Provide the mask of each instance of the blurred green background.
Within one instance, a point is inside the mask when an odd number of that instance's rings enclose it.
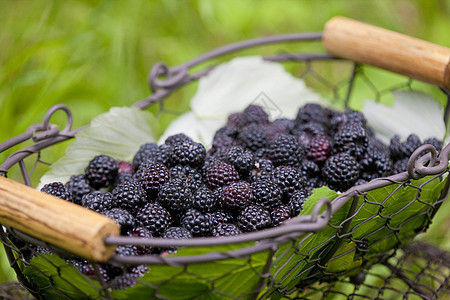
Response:
[[[147,75],[152,65],[162,60],[170,66],[182,63],[216,47],[246,39],[281,33],[321,31],[327,20],[336,15],[343,15],[450,47],[450,0],[431,1],[427,0],[335,1],[255,1],[230,0],[226,1],[198,0],[186,1],[169,0],[165,1],[73,1],[17,1],[0,1],[0,141],[4,141],[25,131],[30,124],[41,122],[48,108],[57,103],[63,103],[69,106],[74,115],[74,128],[88,124],[92,118],[106,111],[113,106],[128,106],[150,94],[147,82]],[[61,156],[67,143],[45,152],[46,160],[53,161]],[[188,89],[179,93],[174,103],[182,109],[187,107],[187,93],[193,92]],[[4,272],[0,274],[1,281],[14,278],[8,267],[3,263]],[[19,178],[18,170],[12,170],[8,176],[14,179]],[[1,162],[11,151],[0,154]]]

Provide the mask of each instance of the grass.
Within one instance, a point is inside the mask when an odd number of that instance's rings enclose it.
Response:
[[[128,106],[150,94],[146,77],[151,67],[160,60],[171,66],[182,63],[216,47],[245,39],[281,33],[321,31],[327,20],[336,15],[343,15],[450,47],[450,4],[449,0],[431,1],[424,0],[364,1],[277,1],[261,0],[241,1],[237,0],[223,1],[202,0],[178,1],[174,0],[158,1],[89,1],[85,0],[49,1],[0,1],[0,3],[0,87],[0,141],[4,141],[25,131],[29,125],[41,122],[48,108],[57,103],[66,104],[74,114],[74,128],[88,124],[92,118],[106,111],[113,106]],[[192,89],[186,89],[178,93],[170,104],[177,109],[186,109]],[[43,152],[44,160],[52,162],[62,155],[68,142]],[[59,113],[51,120],[64,128],[65,117]],[[7,174],[11,178],[19,180],[21,175],[16,167]],[[0,153],[1,162],[19,147]],[[34,182],[44,172],[43,168],[36,171]],[[3,272],[0,280],[11,279],[11,275]],[[263,48],[267,52],[279,50],[275,48]]]

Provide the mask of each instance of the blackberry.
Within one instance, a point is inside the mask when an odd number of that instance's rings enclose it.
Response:
[[[122,290],[136,285],[138,277],[140,277],[135,274],[131,273],[125,273],[125,274],[118,276],[113,279],[109,285],[111,289],[116,290]]]
[[[153,236],[160,236],[167,228],[171,226],[172,220],[171,214],[157,202],[148,203],[138,210],[136,217],[140,224],[152,233]]]
[[[235,167],[235,168],[242,177],[247,177],[253,165],[254,161],[253,153],[249,150],[245,150],[239,146],[233,146],[227,149],[226,156],[226,161],[230,164]]]
[[[392,139],[391,137],[389,148],[391,157],[394,161],[399,160],[406,158],[409,158],[414,151],[420,146],[422,145],[421,141],[417,135],[412,134],[408,136],[407,140],[402,142],[399,136],[395,135]]]
[[[245,121],[245,114],[244,116],[243,112],[235,112],[237,113],[233,113],[228,116],[226,126],[232,126],[238,129],[242,129],[247,123],[246,119]]]
[[[389,147],[385,145],[382,141],[375,137],[369,137],[369,142],[368,151],[370,151],[375,150],[383,153],[387,153],[388,156],[389,154]]]
[[[151,232],[146,228],[141,226],[139,226],[131,229],[127,234],[127,235],[132,237],[147,238],[152,238],[153,236]],[[135,252],[139,255],[143,255],[151,253],[152,249],[152,247],[148,246],[141,246],[133,245],[132,247]]]
[[[328,157],[331,152],[331,142],[329,138],[325,136],[316,136],[311,139],[307,147],[306,148],[306,157],[311,160],[317,163],[323,163]]]
[[[221,223],[213,226],[212,231],[212,236],[219,237],[229,236],[233,236],[241,234],[241,230],[235,225],[233,224]]]
[[[329,117],[326,110],[323,109],[319,104],[309,103],[299,108],[297,115],[295,119],[295,123],[299,124],[303,124],[307,123],[314,122],[325,124],[329,124]]]
[[[222,193],[221,203],[223,208],[231,211],[236,212],[241,210],[252,202],[253,198],[252,190],[250,184],[244,181],[240,181],[236,182],[233,182],[223,188]]]
[[[77,204],[81,205],[82,198],[85,194],[89,193],[93,190],[92,189],[86,179],[84,174],[78,174],[80,175],[75,175],[71,176],[69,180],[65,185],[67,189],[72,195],[72,201]]]
[[[73,260],[69,260],[69,264],[70,262],[75,268],[79,270],[79,272],[91,278],[97,279],[96,278],[96,274],[95,270],[93,266],[88,260],[74,259]],[[107,283],[111,281],[111,277],[104,265],[97,265],[103,280]]]
[[[179,133],[168,137],[165,141],[164,144],[171,146],[178,144],[182,142],[187,141],[192,142],[193,140],[188,136],[183,133]]]
[[[397,160],[393,165],[392,170],[392,174],[396,174],[404,172],[408,171],[407,170],[407,169],[409,158],[402,158],[404,159]]]
[[[172,166],[179,165],[188,165],[195,168],[203,164],[206,155],[206,151],[203,145],[199,143],[191,141],[185,140],[185,141],[172,145],[172,150],[170,154],[170,163]]]
[[[192,193],[190,189],[181,179],[177,178],[173,178],[164,184],[160,189],[158,196],[159,201],[160,205],[167,209],[171,213],[174,215],[180,214],[190,208],[192,204]]]
[[[63,183],[59,182],[51,182],[53,183],[48,183],[43,186],[40,191],[68,201],[71,202],[73,201],[71,192],[65,187]]]
[[[290,218],[291,212],[290,208],[287,206],[285,205],[281,205],[270,211],[270,215],[272,222],[272,226],[275,227],[280,225],[285,221]]]
[[[93,158],[89,163],[85,170],[85,176],[89,183],[89,185],[95,189],[99,189],[103,187],[107,187],[113,183],[116,176],[117,176],[119,167],[116,161],[112,157],[105,155],[98,155]]]
[[[211,216],[211,221],[213,225],[216,225],[220,223],[233,223],[234,221],[234,219],[231,213],[223,211],[224,210],[220,210],[213,212],[209,215]]]
[[[170,177],[169,169],[163,164],[150,161],[147,161],[140,166],[135,176],[138,181],[140,181],[143,187],[147,192],[147,196],[151,198],[152,197],[158,194],[160,187],[168,181],[169,181]]]
[[[232,182],[238,181],[240,179],[239,174],[233,166],[227,163],[223,162],[218,162],[211,165],[206,171],[205,178],[205,182],[213,189],[226,185]]]
[[[262,159],[269,159],[270,155],[270,152],[268,148],[260,148],[253,152],[255,160]]]
[[[275,182],[267,180],[260,180],[252,183],[251,188],[254,200],[256,204],[263,206],[267,208],[272,208],[280,202],[282,198],[282,191]]]
[[[294,124],[292,120],[284,119],[276,119],[275,121],[265,126],[265,134],[269,142],[275,140],[278,136],[282,135],[286,135],[290,134],[294,126]]]
[[[272,175],[273,181],[279,186],[282,191],[284,199],[288,199],[294,192],[303,188],[303,183],[304,179],[301,174],[296,168],[289,166],[278,166],[273,170]]]
[[[118,245],[115,251],[115,255],[122,256],[136,256],[140,255],[136,249],[136,248],[130,245]]]
[[[143,144],[133,157],[133,163],[136,169],[143,163],[149,160],[166,165],[168,164],[170,151],[171,149],[170,147],[164,144],[159,146],[155,143],[147,143]]]
[[[104,193],[100,191],[93,191],[93,192],[86,194],[82,197],[82,206],[97,212],[102,213],[115,207],[113,196],[112,194],[108,192]]]
[[[162,238],[171,239],[187,239],[192,238],[192,235],[190,231],[183,227],[167,227],[161,236]]]
[[[252,123],[242,129],[238,135],[237,140],[246,148],[252,151],[255,151],[261,148],[265,148],[268,143],[267,138],[265,132],[265,128],[263,125]]]
[[[364,157],[360,162],[361,169],[361,173],[360,178],[369,181],[379,177],[384,177],[390,175],[392,171],[393,164],[390,158],[388,153],[381,152],[370,148],[369,146],[369,150]]]
[[[295,137],[291,135],[280,135],[269,147],[270,158],[275,166],[284,165],[288,165],[292,166],[297,165],[303,158],[304,154],[304,150]]]
[[[334,136],[333,154],[344,152],[346,152],[355,157],[360,158],[364,156],[368,147],[369,141],[365,128],[359,123],[346,123],[339,128]]]
[[[268,115],[261,106],[255,105],[249,105],[248,107],[244,109],[243,113],[244,125],[251,124],[268,124],[269,122],[269,117]]]
[[[180,225],[188,230],[194,236],[210,236],[211,234],[212,226],[210,216],[209,214],[204,214],[194,209],[188,209],[180,219]]]
[[[129,230],[135,226],[135,218],[126,210],[119,208],[113,208],[111,209],[103,212],[103,215],[107,216],[107,217],[112,219],[118,223],[120,227],[121,231],[122,234],[126,234]]]
[[[287,206],[289,207],[290,211],[290,216],[293,217],[298,216],[302,210],[305,202],[308,198],[308,194],[305,190],[300,190],[293,193],[288,202]]]
[[[260,159],[256,159],[250,173],[250,181],[252,182],[260,180],[271,180],[272,170],[273,172],[274,167],[272,162],[270,159],[258,158]]]
[[[269,227],[272,222],[270,217],[270,213],[264,208],[260,206],[255,205],[251,205],[244,208],[238,216],[237,219],[237,224],[240,229],[244,232],[250,232],[264,229]]]
[[[360,166],[356,159],[347,153],[343,152],[332,156],[326,161],[324,166],[322,172],[324,178],[331,187],[338,190],[343,191],[351,187],[358,179],[360,175]]]
[[[308,179],[310,179],[318,177],[320,174],[321,169],[320,169],[319,165],[312,161],[306,159],[304,160],[303,160],[298,168],[298,170],[302,176]]]
[[[139,207],[143,206],[143,204],[147,202],[147,195],[145,190],[142,186],[140,182],[136,181],[130,181],[121,184],[117,186],[112,190],[112,194],[114,199],[115,205],[120,208],[127,210],[134,215],[136,214]]]
[[[220,206],[219,200],[210,189],[205,186],[199,188],[193,193],[192,198],[192,207],[203,213],[211,212],[217,210]]]
[[[221,148],[227,148],[231,146],[233,146],[237,144],[236,140],[235,140],[238,133],[238,131],[236,127],[232,125],[226,125],[218,130],[215,134],[213,140],[211,149],[214,151]]]
[[[330,123],[330,129],[334,130],[335,131],[341,127],[343,125],[349,123],[358,123],[364,127],[366,127],[367,122],[364,116],[361,112],[350,109],[349,109],[343,113],[337,113],[331,118]]]
[[[113,185],[114,188],[121,184],[131,181],[135,180],[135,174],[131,173],[119,173],[116,178]]]
[[[185,184],[187,186],[192,190],[190,191],[194,191],[203,185],[202,176],[197,170],[187,165],[183,166],[184,165],[178,165],[173,167],[169,170],[171,178],[178,178],[182,180]]]
[[[429,138],[424,141],[423,144],[430,144],[435,147],[436,150],[440,153],[442,149],[443,144],[442,141],[438,140],[439,139],[432,137],[434,138]]]

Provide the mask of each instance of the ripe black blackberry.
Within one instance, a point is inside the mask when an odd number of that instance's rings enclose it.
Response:
[[[401,173],[407,171],[407,167],[409,159],[410,158],[402,158],[404,159],[397,160],[393,165],[392,170],[392,174],[396,174]]]
[[[233,166],[227,163],[219,161],[211,165],[206,169],[205,178],[204,180],[209,187],[213,189],[238,181],[240,179],[239,174]]]
[[[370,181],[376,178],[383,177],[391,175],[392,171],[393,164],[388,153],[381,152],[376,150],[369,147],[369,149],[364,157],[360,162],[361,170],[360,178],[365,180]]]
[[[134,246],[128,245],[118,245],[115,251],[115,255],[122,256],[139,256],[140,254]]]
[[[433,138],[429,138],[424,141],[423,144],[429,144],[433,145],[438,152],[441,152],[443,144],[439,139],[432,137]]]
[[[212,236],[218,237],[233,236],[241,234],[241,230],[236,225],[232,224],[222,223],[221,223],[214,225],[212,228]]]
[[[192,193],[191,189],[187,186],[183,180],[179,178],[173,178],[161,186],[158,196],[159,201],[160,205],[167,209],[173,216],[177,215],[182,213],[192,206]]]
[[[102,212],[102,214],[112,219],[118,223],[120,227],[122,235],[123,234],[125,234],[135,226],[136,221],[133,215],[126,210],[125,209],[117,208],[112,208],[112,209]]]
[[[323,163],[328,157],[331,152],[332,148],[331,146],[331,142],[328,136],[317,136],[312,138],[306,148],[306,157],[311,160],[317,163]]]
[[[263,206],[267,208],[272,208],[277,205],[281,202],[282,196],[282,191],[275,182],[267,180],[260,180],[251,183],[251,188],[254,200],[256,204]]]
[[[289,219],[291,215],[291,211],[289,207],[285,205],[279,205],[279,206],[270,211],[270,214],[272,222],[272,226],[275,227],[280,225],[285,221]]]
[[[183,133],[180,133],[167,137],[164,143],[165,144],[171,146],[180,143],[184,141],[193,141],[190,137]]]
[[[272,178],[275,183],[279,186],[282,191],[284,200],[289,199],[294,192],[303,188],[303,183],[304,179],[298,169],[291,166],[278,166],[273,170],[272,174]]]
[[[136,178],[134,173],[118,173],[118,174],[113,184],[113,188],[117,187],[118,185],[131,181],[135,180]]]
[[[138,227],[133,227],[129,232],[128,230],[127,235],[132,237],[147,238],[152,238],[153,236],[151,232],[146,228],[142,226],[136,226]],[[152,247],[148,246],[141,246],[133,245],[132,247],[135,252],[139,255],[141,255],[150,254],[152,251]]]
[[[304,159],[298,168],[298,170],[302,176],[306,178],[307,180],[318,177],[320,174],[321,169],[320,169],[319,165],[312,161],[307,159]]]
[[[114,198],[115,206],[129,211],[134,215],[136,215],[138,208],[144,205],[147,201],[147,194],[145,190],[139,181],[130,181],[121,184],[115,187],[111,192]]]
[[[350,109],[347,109],[345,112],[341,113],[335,113],[333,117],[331,118],[330,123],[330,128],[332,132],[336,132],[342,125],[349,123],[358,123],[364,127],[366,127],[367,123],[367,122],[364,116],[361,112]]]
[[[195,169],[187,165],[178,165],[173,167],[169,170],[171,178],[178,178],[184,181],[185,185],[189,187],[193,192],[204,184],[202,179],[202,175]]]
[[[264,229],[270,227],[272,222],[270,217],[270,213],[266,209],[261,206],[255,205],[251,205],[244,208],[240,213],[237,218],[237,224],[240,229],[244,232],[250,232]]]
[[[91,263],[87,260],[81,259],[73,259],[67,261],[70,263],[83,274],[91,278],[92,278],[96,279],[97,277],[95,270]],[[104,282],[108,283],[112,280],[111,275],[107,270],[104,265],[98,265],[98,268]]]
[[[413,152],[422,144],[418,136],[414,134],[412,134],[407,137],[406,141],[401,141],[400,136],[396,135],[392,138],[391,138],[389,147],[391,158],[395,161],[410,157]]]
[[[159,146],[155,143],[146,143],[140,147],[140,148],[136,153],[133,158],[133,163],[136,169],[139,168],[140,165],[148,160],[166,165],[167,165],[171,148],[167,145],[164,144]]]
[[[78,175],[74,175],[70,177],[69,181],[66,182],[65,186],[67,189],[72,195],[72,201],[77,204],[81,205],[82,198],[85,194],[89,193],[93,190],[92,189],[86,179],[84,174],[80,174]]]
[[[167,227],[161,236],[162,238],[173,239],[187,239],[192,238],[192,235],[190,231],[183,227]]]
[[[290,216],[293,217],[298,216],[302,210],[305,202],[308,198],[309,194],[304,190],[300,190],[293,193],[288,202],[287,206],[289,207],[290,211]]]
[[[298,165],[304,156],[304,150],[302,146],[298,142],[297,138],[291,135],[281,135],[271,143],[269,147],[269,157],[275,166],[286,165],[293,166]]]
[[[278,136],[283,135],[287,135],[291,133],[291,131],[294,127],[294,123],[292,120],[284,119],[276,119],[274,122],[270,123],[265,126],[265,132],[267,139],[269,143],[277,138]]]
[[[157,202],[151,202],[153,203],[148,203],[143,206],[137,213],[136,218],[140,224],[151,232],[153,236],[160,236],[167,228],[171,226],[172,222],[172,217],[170,213]]]
[[[309,103],[299,108],[297,115],[295,119],[295,123],[300,125],[312,122],[315,122],[324,124],[328,124],[329,122],[329,116],[326,110],[323,109],[319,104]]]
[[[210,189],[205,186],[203,186],[199,188],[192,194],[192,200],[191,200],[193,208],[203,213],[213,212],[219,208],[220,208],[220,204],[219,200]]]
[[[109,192],[94,191],[92,192],[84,195],[81,202],[82,206],[97,212],[102,213],[105,211],[109,210],[116,207],[113,199],[113,195]]]
[[[150,161],[145,161],[147,162],[141,164],[135,176],[136,180],[140,181],[143,187],[147,192],[147,197],[151,198],[157,195],[159,191],[160,187],[168,181],[169,181],[170,177],[169,169],[163,164]]]
[[[189,209],[180,217],[180,225],[185,228],[194,236],[210,236],[212,228],[211,219],[209,214],[204,214],[194,209]]]
[[[118,173],[119,167],[115,159],[109,156],[105,155],[98,155],[93,158],[85,169],[85,176],[89,183],[89,185],[95,189],[99,189],[105,187],[107,187],[113,183]]]
[[[170,153],[170,166],[181,165],[188,165],[195,168],[203,164],[205,158],[206,152],[205,147],[201,144],[193,141],[185,140],[179,143],[174,143],[172,146],[172,150]]]
[[[251,182],[257,181],[260,180],[271,180],[272,172],[275,167],[270,159],[261,158],[257,158],[259,159],[256,159],[250,173],[250,177],[249,178]]]
[[[334,136],[333,154],[339,153],[346,152],[353,156],[357,158],[362,158],[366,152],[369,144],[369,139],[365,127],[361,124],[356,122],[354,123],[350,123],[342,124],[339,128]]]
[[[344,191],[351,187],[358,179],[360,175],[360,166],[354,157],[344,152],[332,156],[326,161],[322,171],[323,176],[326,181],[331,187],[340,191]]]
[[[109,285],[111,289],[116,290],[122,290],[136,285],[138,277],[140,277],[133,273],[125,273],[114,278]]]
[[[228,116],[226,126],[232,126],[238,129],[242,129],[247,123],[244,116],[243,112],[235,112],[237,113],[233,113]]]
[[[261,148],[265,148],[268,143],[264,125],[257,124],[255,123],[251,123],[243,128],[239,133],[237,139],[241,145],[250,150],[255,151]]]
[[[214,212],[213,211],[210,215],[211,217],[211,221],[213,225],[216,225],[220,223],[232,223],[234,222],[234,218],[232,214],[229,212],[227,212],[222,210],[218,210]]]
[[[244,126],[248,124],[268,124],[269,122],[269,117],[268,115],[261,106],[251,104],[247,107],[245,108],[243,112]]]
[[[235,167],[235,168],[241,176],[241,177],[246,178],[249,174],[254,162],[254,157],[252,152],[248,150],[244,150],[241,146],[232,146],[227,149],[226,154],[225,160],[230,164]]]
[[[235,126],[231,125],[227,125],[216,131],[216,132],[213,139],[212,146],[210,151],[215,151],[218,149],[223,148],[227,148],[231,146],[237,145],[236,138],[238,133],[238,129]]]
[[[70,202],[74,202],[73,201],[72,193],[65,187],[63,183],[59,182],[53,182],[45,184],[40,191],[57,197],[66,200]]]
[[[222,190],[222,194],[221,203],[223,208],[232,212],[237,212],[241,210],[245,207],[252,203],[253,198],[252,189],[249,183],[245,181],[239,181],[237,182],[233,182],[228,185],[224,186]]]

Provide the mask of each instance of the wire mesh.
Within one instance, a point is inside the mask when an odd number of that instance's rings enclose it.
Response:
[[[292,219],[291,223],[260,233],[248,234],[226,240],[211,239],[170,241],[127,237],[107,238],[106,243],[118,245],[130,245],[164,249],[155,255],[131,256],[115,256],[106,264],[88,261],[10,228],[4,228],[1,239],[11,264],[21,282],[35,298],[100,299],[126,298],[128,286],[144,299],[199,299],[208,298],[245,299],[274,298],[305,299],[343,298],[358,299],[390,299],[395,297],[405,299],[436,299],[449,292],[449,254],[425,244],[408,244],[418,234],[426,230],[438,208],[447,197],[448,191],[447,181],[449,148],[444,149],[440,156],[427,145],[415,152],[411,158],[406,172],[351,188],[333,201],[319,203],[309,218]],[[327,54],[302,54],[280,53],[264,59],[279,62],[294,62],[297,66],[294,72],[310,86],[320,91],[335,104],[349,107],[354,99],[369,98],[389,103],[392,91],[401,89],[414,90],[415,81],[396,75],[394,80],[379,82],[372,79],[373,69],[350,62],[336,59]],[[40,152],[57,143],[74,137],[80,129],[73,130],[70,110],[64,106],[56,106],[49,111],[41,124],[31,126],[25,134],[0,145],[0,152],[31,138],[36,143],[14,153],[0,166],[0,171],[5,177],[11,167],[19,166],[25,184],[30,185],[35,166],[43,163]],[[224,53],[236,51],[244,47],[285,40],[286,36],[274,39],[260,39],[219,49],[177,67],[170,68],[160,62],[153,68],[149,80],[153,95],[135,104],[141,109],[158,102],[160,115],[174,113],[163,104],[175,90],[208,74],[215,67],[209,67],[195,74],[189,74],[189,68]],[[61,132],[49,123],[52,114],[61,109],[68,115],[67,125]],[[308,40],[320,38],[320,34],[295,36],[294,40]],[[181,255],[171,255],[171,251],[176,245],[188,250]],[[406,197],[401,206],[397,205],[398,199]],[[29,162],[25,162],[26,157],[34,155]],[[355,92],[355,85],[364,86]],[[449,98],[445,91],[441,98]],[[230,249],[224,250],[224,243]]]

